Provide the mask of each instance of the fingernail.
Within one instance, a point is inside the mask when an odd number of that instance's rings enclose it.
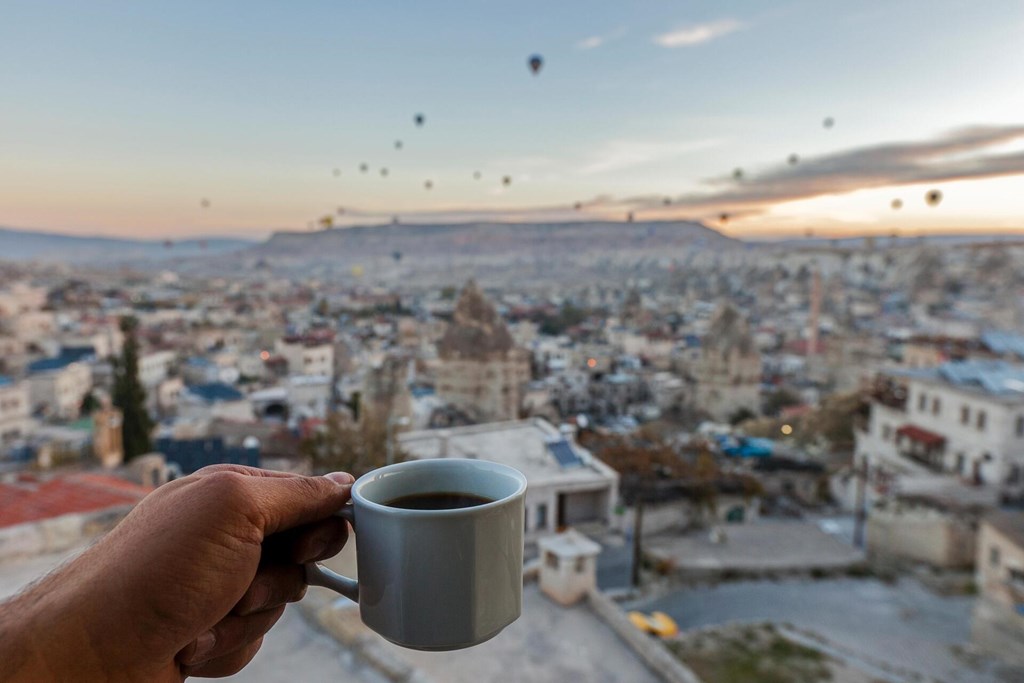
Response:
[[[336,483],[344,485],[348,485],[353,483],[355,479],[351,474],[344,472],[335,472],[325,475],[325,477]]]
[[[193,653],[189,660],[189,664],[199,663],[205,661],[213,650],[216,644],[216,636],[213,630],[209,630],[199,636],[196,640],[196,645]]]

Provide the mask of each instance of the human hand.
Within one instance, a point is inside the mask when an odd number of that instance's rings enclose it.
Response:
[[[0,660],[14,680],[121,680],[180,681],[190,675],[216,677],[236,673],[256,655],[264,635],[283,613],[285,603],[301,599],[306,587],[303,564],[336,555],[347,540],[347,523],[332,515],[348,501],[352,475],[338,473],[316,478],[230,465],[218,465],[164,485],[145,498],[118,526],[91,548],[3,606],[0,618]]]

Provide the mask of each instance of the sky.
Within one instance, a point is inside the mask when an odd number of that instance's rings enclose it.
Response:
[[[265,236],[276,230],[308,230],[329,215],[335,225],[475,220],[696,219],[740,237],[1024,230],[1024,3],[1019,0],[738,1],[690,2],[643,0],[617,3],[485,0],[469,2],[227,1],[158,3],[0,0],[0,226],[56,232],[162,239],[203,235]],[[535,52],[545,59],[540,74],[532,75],[526,61]],[[943,197],[936,207],[924,200],[933,188]]]

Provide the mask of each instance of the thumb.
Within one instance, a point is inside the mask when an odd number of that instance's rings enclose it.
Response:
[[[324,519],[339,511],[349,500],[353,477],[346,473],[333,473],[325,476],[276,478],[267,477],[255,479],[252,483],[253,489],[252,499],[263,521],[263,537]]]

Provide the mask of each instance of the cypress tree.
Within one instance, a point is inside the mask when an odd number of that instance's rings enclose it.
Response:
[[[124,335],[124,343],[120,359],[114,360],[114,369],[113,404],[123,412],[122,432],[125,460],[150,452],[152,448],[150,434],[154,425],[146,409],[145,403],[146,395],[138,376],[138,342],[136,336],[137,320],[129,315],[120,319],[120,328]]]

